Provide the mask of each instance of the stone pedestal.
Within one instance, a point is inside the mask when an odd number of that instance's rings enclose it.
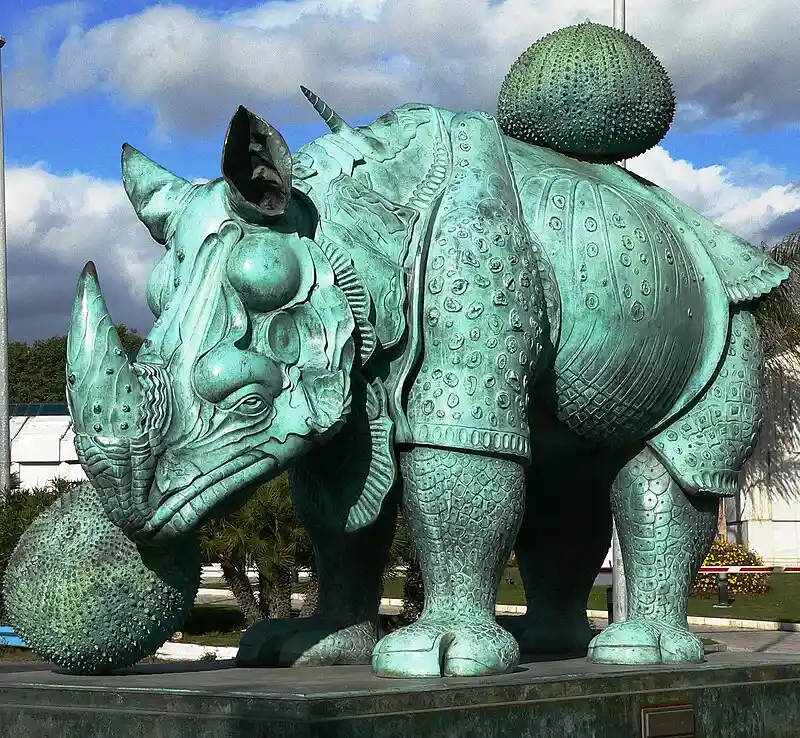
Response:
[[[374,677],[367,666],[273,670],[235,669],[229,661],[145,665],[106,677],[75,677],[54,672],[44,665],[5,664],[0,667],[0,735],[21,738],[263,738],[457,738],[690,738],[795,738],[800,724],[800,658],[790,656],[713,653],[705,664],[679,667],[640,668],[591,665],[582,659],[526,663],[516,673],[500,677],[473,679],[384,680]]]

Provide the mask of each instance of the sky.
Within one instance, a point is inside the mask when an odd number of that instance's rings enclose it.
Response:
[[[39,3],[34,0],[0,0],[0,32],[8,41],[2,52],[4,107],[10,339],[31,341],[66,333],[76,282],[85,261],[94,260],[113,319],[146,333],[152,321],[145,300],[146,278],[161,252],[136,218],[120,184],[120,144],[128,142],[187,180],[219,177],[221,146],[227,124],[240,103],[276,125],[293,150],[327,131],[298,90],[301,83],[312,89],[352,124],[366,124],[389,109],[407,102],[424,102],[451,109],[480,109],[495,113],[499,86],[514,60],[533,42],[555,29],[587,20],[612,24],[612,0],[295,0],[254,3],[213,0],[160,4],[135,0]],[[773,244],[800,226],[800,9],[788,0],[627,0],[627,31],[655,52],[673,80],[679,107],[671,130],[659,145],[628,163],[630,169],[661,185],[707,216],[754,243]]]

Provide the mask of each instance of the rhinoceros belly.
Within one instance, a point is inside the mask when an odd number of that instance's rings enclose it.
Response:
[[[704,254],[680,222],[656,204],[583,171],[580,167],[542,167],[536,175],[527,177],[520,187],[528,224],[552,261],[562,300],[561,338],[555,359],[555,370],[548,398],[560,420],[579,435],[600,442],[618,444],[646,438],[683,409],[710,380],[724,348],[728,327],[728,303],[716,273],[703,262]]]

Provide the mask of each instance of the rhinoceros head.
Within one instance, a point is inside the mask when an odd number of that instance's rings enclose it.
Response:
[[[272,126],[241,107],[231,121],[223,150],[221,179],[197,185],[176,176],[126,144],[122,149],[123,186],[141,221],[166,251],[150,276],[146,297],[156,320],[135,361],[128,360],[110,319],[94,266],[89,262],[80,276],[68,340],[67,391],[80,461],[103,499],[108,516],[135,539],[162,541],[191,531],[209,517],[241,504],[256,485],[277,474],[313,444],[337,431],[348,413],[350,398],[349,376],[354,357],[354,317],[343,292],[336,286],[331,265],[313,238],[317,215],[313,205],[292,187],[292,159],[285,141]]]

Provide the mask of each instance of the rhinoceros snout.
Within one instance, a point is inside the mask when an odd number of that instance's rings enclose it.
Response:
[[[77,454],[85,472],[99,494],[108,517],[127,533],[133,534],[145,525],[151,514],[149,498],[170,415],[169,381],[160,367],[137,364],[129,359],[112,321],[102,293],[94,263],[88,262],[79,278],[67,342],[67,400],[72,420]]]

